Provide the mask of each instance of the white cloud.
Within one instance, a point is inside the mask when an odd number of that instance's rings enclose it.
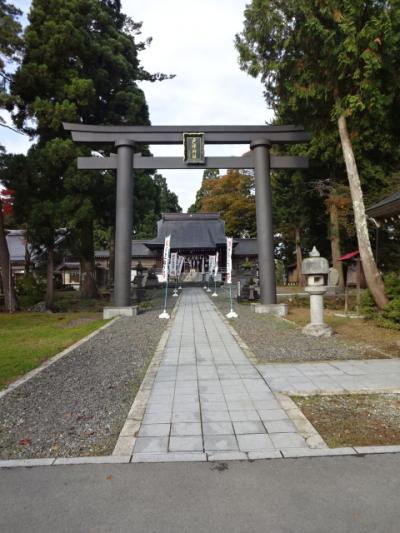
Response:
[[[151,0],[144,2],[133,3],[126,0],[123,4],[124,10],[136,21],[143,21],[142,37],[153,36],[153,43],[141,56],[144,67],[151,72],[176,73],[176,78],[161,83],[143,84],[150,110],[152,124],[185,124],[189,125],[216,124],[262,124],[271,117],[266,108],[260,81],[251,78],[239,69],[237,52],[234,47],[234,35],[241,31],[246,0],[177,0]],[[175,191],[184,210],[193,202],[201,181],[202,170],[182,171],[163,171],[170,188]],[[207,155],[240,155],[249,148],[241,146],[206,146]],[[155,147],[151,148],[155,155],[181,154],[182,147]]]

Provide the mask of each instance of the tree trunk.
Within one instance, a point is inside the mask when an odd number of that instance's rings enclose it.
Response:
[[[98,294],[97,289],[95,271],[94,246],[93,239],[93,221],[88,221],[87,224],[83,225],[80,230],[80,261],[81,269],[80,284],[81,298],[92,299],[96,298]]]
[[[344,158],[347,172],[351,195],[360,256],[367,284],[370,291],[377,305],[380,309],[384,308],[388,301],[384,291],[384,283],[379,271],[374,260],[368,230],[364,203],[360,180],[350,138],[347,127],[346,119],[344,115],[340,115],[338,122],[339,131]]]
[[[27,229],[25,232],[25,251],[24,262],[25,276],[30,273],[31,269],[31,257],[29,249],[29,244],[27,236]]]
[[[295,230],[295,236],[296,258],[296,265],[297,275],[298,285],[300,286],[304,286],[304,278],[302,274],[302,258],[301,241],[301,237],[300,228],[296,227]]]
[[[338,271],[339,277],[339,287],[344,289],[344,279],[343,266],[342,262],[338,260],[341,256],[340,235],[339,219],[338,214],[338,209],[336,204],[334,200],[329,200],[330,229],[331,252],[332,256],[332,264],[334,268]]]
[[[109,286],[112,287],[114,286],[114,278],[115,256],[115,229],[113,229],[109,244]]]
[[[45,301],[47,309],[52,309],[54,305],[54,248],[48,248],[47,253],[47,263],[46,286],[46,294]]]
[[[9,252],[5,234],[2,205],[0,200],[0,264],[1,276],[3,288],[5,304],[5,308],[10,312],[15,312],[18,308],[18,303],[11,273],[11,269]]]

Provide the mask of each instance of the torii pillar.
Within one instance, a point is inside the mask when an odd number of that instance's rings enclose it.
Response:
[[[287,314],[288,308],[287,304],[277,304],[275,269],[274,248],[274,238],[272,214],[272,196],[270,174],[270,154],[271,142],[267,139],[260,138],[252,141],[250,147],[253,153],[253,157],[255,174],[255,184],[257,239],[258,245],[258,261],[260,288],[260,302],[254,306],[255,313],[271,313],[283,316]]]

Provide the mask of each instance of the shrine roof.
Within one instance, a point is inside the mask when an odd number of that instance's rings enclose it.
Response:
[[[384,219],[393,217],[400,216],[400,191],[399,191],[383,199],[366,210],[367,215],[373,218],[380,219]]]
[[[162,215],[162,219],[158,222],[157,237],[146,242],[146,246],[151,249],[158,249],[164,247],[164,241],[166,236],[171,235],[171,249],[188,250],[208,250],[226,245],[226,238],[224,228],[224,222],[220,217],[219,213],[166,213]]]

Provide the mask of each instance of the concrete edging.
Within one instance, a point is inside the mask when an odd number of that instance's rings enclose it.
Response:
[[[147,370],[133,403],[131,407],[126,420],[117,440],[112,456],[131,456],[144,415],[147,403],[149,399],[157,372],[161,363],[165,346],[166,346],[181,297],[179,296],[171,313],[171,317],[166,328],[161,337]]]
[[[188,462],[202,462],[207,463],[233,461],[246,461],[265,460],[333,457],[342,456],[363,457],[368,455],[387,454],[395,454],[400,453],[400,445],[396,446],[386,446],[347,447],[339,448],[285,448],[261,452],[222,452],[206,453],[200,452],[150,453],[136,454],[135,456],[121,455],[54,458],[4,460],[0,460],[0,468],[19,468],[24,467],[29,468],[42,466],[46,467],[111,464],[167,463]]]
[[[21,385],[25,383],[56,362],[86,342],[94,337],[99,333],[110,326],[121,317],[115,317],[111,321],[97,329],[88,335],[84,337],[67,348],[43,362],[43,363],[12,383],[6,388],[0,392],[0,400],[7,394],[13,391]]]

